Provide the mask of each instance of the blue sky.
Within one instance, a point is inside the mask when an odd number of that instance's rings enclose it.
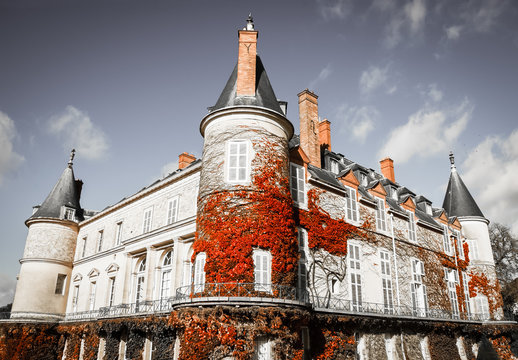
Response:
[[[423,0],[209,1],[76,1],[22,1],[0,0],[0,247],[0,305],[10,301],[27,231],[23,221],[31,215],[32,206],[42,203],[65,167],[71,147],[76,147],[75,174],[84,181],[82,207],[99,210],[131,194],[177,167],[178,154],[185,151],[201,156],[202,144],[198,123],[217,99],[237,60],[237,32],[251,10],[259,36],[258,50],[278,98],[288,101],[288,116],[298,130],[297,93],[308,87],[319,95],[319,115],[332,121],[332,149],[365,166],[379,170],[378,160],[389,155],[395,160],[396,181],[429,198],[437,206],[441,206],[449,173],[448,151],[455,151],[458,170],[488,219],[510,225],[518,234],[518,119],[515,108],[518,103],[518,3],[510,0],[438,1]]]

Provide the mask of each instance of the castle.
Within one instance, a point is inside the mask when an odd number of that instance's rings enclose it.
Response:
[[[318,96],[307,89],[298,94],[300,134],[296,136],[292,122],[287,117],[287,103],[277,99],[256,48],[258,35],[250,16],[244,29],[239,31],[238,62],[216,103],[201,121],[200,130],[204,143],[202,159],[182,152],[176,171],[99,212],[84,210],[80,204],[82,181],[76,180],[73,169],[74,152],[54,188],[26,222],[28,232],[10,322],[39,329],[48,343],[32,346],[50,358],[75,359],[227,359],[341,358],[380,359],[470,359],[477,356],[481,334],[487,326],[505,327],[486,219],[457,172],[454,157],[450,154],[451,174],[442,207],[433,206],[430,200],[397,182],[392,159],[381,159],[379,172],[352,161],[331,148],[331,122],[318,119]],[[505,354],[509,344],[502,331],[493,329],[489,335],[494,349]],[[2,337],[4,358],[18,335],[12,332]],[[58,324],[57,330],[49,331],[48,324]]]

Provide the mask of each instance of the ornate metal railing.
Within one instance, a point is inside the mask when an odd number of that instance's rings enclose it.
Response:
[[[514,318],[502,315],[496,318],[491,318],[486,314],[457,314],[441,309],[415,308],[403,305],[399,306],[395,305],[389,306],[378,303],[363,302],[359,303],[336,297],[310,295],[306,292],[301,292],[295,287],[273,284],[243,283],[207,283],[203,284],[184,286],[177,289],[174,297],[157,300],[115,305],[90,311],[67,313],[65,319],[70,321],[138,315],[165,313],[172,311],[175,307],[193,304],[200,305],[208,305],[225,303],[234,304],[242,303],[269,304],[286,304],[310,307],[317,311],[351,314],[352,315],[359,314],[379,316],[417,318],[437,320],[474,321],[499,320],[512,320]]]

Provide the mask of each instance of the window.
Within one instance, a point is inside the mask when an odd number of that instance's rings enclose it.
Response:
[[[449,295],[451,306],[452,311],[452,315],[454,318],[458,318],[459,314],[458,300],[457,296],[456,287],[459,281],[458,279],[458,275],[457,271],[453,269],[449,269],[445,268],[444,270],[445,278]]]
[[[385,207],[385,203],[384,199],[377,198],[376,220],[376,222],[378,231],[385,231],[387,230],[386,217]]]
[[[187,260],[188,261],[184,261],[183,272],[183,286],[190,286],[192,282],[192,265],[191,261]]]
[[[444,225],[443,226],[443,247],[444,251],[447,255],[451,255],[452,253],[451,242],[448,233],[448,227]]]
[[[304,205],[306,201],[305,188],[305,171],[304,167],[291,163],[290,166],[290,185],[292,198],[295,203],[300,205]]]
[[[110,306],[110,307],[114,305],[115,287],[115,277],[110,277],[109,280],[109,291],[108,306]]]
[[[356,190],[352,188],[346,187],[346,216],[349,221],[353,222],[357,222],[359,219],[358,210],[357,197]]]
[[[361,270],[360,247],[358,244],[348,243],[349,273],[351,294],[352,310],[357,311],[361,310],[362,302],[362,287]]]
[[[476,240],[466,240],[466,241],[468,244],[469,249],[469,253],[468,255],[471,261],[472,260],[479,260],[478,247]]]
[[[304,300],[307,290],[307,282],[306,251],[306,240],[307,234],[303,229],[299,228],[297,233],[298,239],[300,258],[299,257],[298,278],[298,295],[300,300]]]
[[[360,184],[363,186],[367,186],[368,184],[368,178],[366,174],[362,172],[360,172]]]
[[[177,221],[178,214],[179,200],[178,196],[168,200],[167,215],[167,225],[171,224]]]
[[[453,230],[452,233],[453,242],[453,246],[456,246],[456,248],[458,255],[461,259],[464,259],[464,253],[462,245],[461,237],[460,236],[460,232],[456,230]]]
[[[261,337],[255,340],[255,347],[254,360],[269,360],[272,358],[271,349],[271,345],[268,340],[268,339],[264,337]]]
[[[204,291],[205,281],[205,273],[204,269],[206,260],[206,255],[203,251],[196,256],[196,258],[194,266],[194,291],[195,293]]]
[[[143,301],[145,297],[145,286],[144,288],[145,282],[146,260],[145,256],[138,262],[137,269],[136,279],[135,286],[136,286],[135,291],[135,301],[138,305],[138,303]]]
[[[78,305],[79,289],[80,284],[76,284],[74,287],[73,293],[72,304],[73,312],[77,312]]]
[[[475,308],[479,319],[482,320],[486,320],[490,318],[490,314],[489,310],[488,301],[487,297],[483,295],[479,295],[473,299],[475,304]]]
[[[101,229],[98,233],[98,243],[97,252],[101,252],[102,251],[103,239],[104,235],[104,231],[102,230]]]
[[[87,237],[85,237],[87,236],[83,237],[83,243],[81,255],[82,258],[85,257],[86,253],[87,243]]]
[[[89,309],[90,311],[94,310],[95,306],[96,287],[96,281],[92,281],[90,284],[89,304]]]
[[[428,305],[426,287],[423,283],[423,277],[425,276],[424,269],[424,265],[422,261],[417,259],[411,259],[412,279],[411,288],[412,304],[413,310],[415,315],[420,316],[426,316],[428,309]]]
[[[167,299],[170,295],[171,283],[172,261],[172,250],[169,250],[165,255],[163,260],[161,273],[160,296],[160,300]]]
[[[228,143],[227,172],[228,170],[227,179],[228,182],[246,182],[248,179],[248,142],[243,140],[241,141],[232,141]]]
[[[122,241],[122,238],[123,222],[121,221],[116,224],[116,245],[120,245]]]
[[[331,172],[335,173],[333,174],[338,174],[339,172],[339,166],[338,161],[334,160],[335,159],[330,159],[330,166]]]
[[[469,282],[467,274],[464,271],[462,274],[463,283],[463,287],[465,302],[465,309],[466,313],[468,316],[468,318],[471,318],[471,308],[470,304],[469,287]]]
[[[64,215],[64,219],[67,220],[74,220],[75,216],[75,209],[65,207]]]
[[[409,241],[416,242],[416,230],[415,217],[413,212],[409,211],[407,211],[408,217],[409,215],[408,230],[408,237]]]
[[[380,261],[382,285],[383,298],[384,308],[384,312],[389,314],[393,314],[393,295],[392,282],[390,262],[390,256],[388,251],[382,250],[380,252]]]
[[[253,251],[254,269],[254,279],[255,285],[254,287],[256,291],[271,291],[271,255],[269,251],[257,249]]]
[[[150,231],[151,230],[152,214],[152,208],[149,208],[144,211],[143,228],[143,233],[146,233]]]
[[[67,275],[65,274],[58,274],[57,277],[56,285],[55,290],[55,294],[62,295],[66,294],[65,293],[65,286]]]

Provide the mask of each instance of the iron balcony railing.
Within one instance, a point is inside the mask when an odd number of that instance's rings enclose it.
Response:
[[[205,283],[185,286],[176,289],[175,296],[158,300],[146,301],[103,307],[96,310],[67,313],[65,320],[70,321],[107,318],[124,316],[166,313],[179,306],[192,304],[203,305],[218,303],[242,303],[287,304],[310,307],[317,311],[352,314],[379,315],[393,317],[402,317],[443,320],[485,321],[490,320],[513,320],[511,316],[501,316],[497,318],[490,318],[488,314],[456,314],[442,309],[416,308],[409,306],[387,305],[378,303],[360,302],[355,302],[332,296],[315,296],[294,287],[274,284],[242,283]]]

